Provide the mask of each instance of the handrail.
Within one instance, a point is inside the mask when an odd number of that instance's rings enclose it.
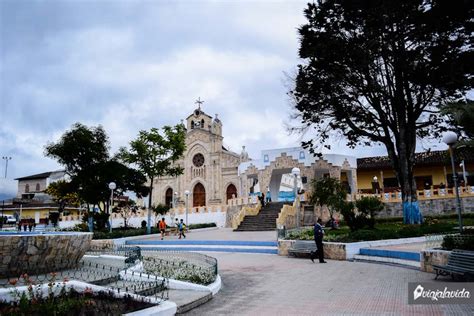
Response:
[[[292,205],[286,205],[288,204],[283,205],[283,207],[276,221],[277,226],[288,226],[288,218],[292,217],[295,218],[296,216],[296,211],[300,206],[300,201],[298,196],[293,203]],[[288,227],[286,228],[290,228],[292,227]]]
[[[256,203],[255,207],[249,206],[243,206],[241,210],[237,213],[232,216],[231,224],[233,229],[237,229],[237,228],[241,223],[245,217],[246,215],[254,216],[258,215],[262,207],[260,203]]]
[[[443,188],[445,189],[437,188],[432,188],[428,189],[422,190],[417,190],[417,200],[432,200],[450,198],[455,198],[456,196],[454,188]],[[401,192],[397,191],[398,192],[384,192],[376,194],[364,193],[360,193],[356,194],[356,199],[360,199],[362,197],[377,197],[384,202],[402,202],[402,196]],[[474,197],[474,186],[469,186],[465,187],[458,187],[459,197]]]

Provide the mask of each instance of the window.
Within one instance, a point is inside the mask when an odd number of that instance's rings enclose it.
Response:
[[[268,155],[264,155],[264,162],[269,162],[269,156]]]
[[[299,159],[305,159],[305,155],[304,151],[300,151],[299,155]]]
[[[191,121],[191,129],[194,129],[195,126],[194,121]]]
[[[205,123],[203,118],[201,121],[200,127],[203,128],[205,127]]]
[[[193,158],[193,160],[192,160],[195,167],[199,167],[203,166],[205,160],[203,155],[200,153],[196,154]]]
[[[25,193],[29,193],[30,189],[29,188],[29,184],[26,184],[25,187]]]

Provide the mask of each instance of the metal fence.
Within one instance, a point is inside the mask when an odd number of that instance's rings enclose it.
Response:
[[[123,291],[136,294],[148,296],[161,293],[163,300],[167,298],[167,290],[168,280],[160,277],[147,275],[142,277],[142,274],[132,271],[128,271],[126,266],[116,262],[103,264],[92,261],[88,261],[87,258],[77,263],[70,262],[71,268],[61,269],[55,268],[64,266],[66,260],[59,260],[52,262],[48,262],[47,266],[38,264],[29,266],[29,271],[36,269],[37,273],[33,274],[22,273],[18,275],[8,275],[0,280],[0,287],[9,288],[24,285],[35,285],[54,282],[59,283],[71,280],[77,280],[96,285],[103,286],[121,292]]]

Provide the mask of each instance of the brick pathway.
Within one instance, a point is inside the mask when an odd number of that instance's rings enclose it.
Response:
[[[190,315],[342,315],[474,315],[474,305],[408,305],[407,282],[426,281],[433,281],[433,275],[415,270],[379,264],[327,260],[327,264],[312,263],[307,259],[297,259],[271,255],[224,253],[209,253],[219,261],[219,272],[222,278],[223,286],[219,294],[207,303],[189,312]]]

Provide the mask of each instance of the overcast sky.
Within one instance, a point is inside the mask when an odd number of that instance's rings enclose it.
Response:
[[[125,145],[136,136],[139,130],[178,123],[195,109],[194,101],[199,97],[204,100],[203,110],[212,116],[217,112],[223,124],[224,144],[239,153],[244,144],[251,157],[258,158],[261,149],[299,146],[299,135],[288,135],[284,123],[292,123],[290,119],[291,108],[286,94],[288,90],[285,73],[294,73],[298,60],[297,56],[298,44],[297,27],[305,22],[303,12],[307,1],[130,1],[121,0],[111,1],[79,0],[67,1],[0,0],[0,33],[0,119],[0,155],[12,157],[8,170],[9,179],[62,168],[54,161],[44,157],[44,146],[51,141],[57,141],[62,133],[77,121],[90,126],[103,125],[110,138],[112,152]],[[347,150],[341,142],[335,142],[333,152],[366,156],[386,153],[382,147]],[[15,185],[0,182],[0,193],[17,191]],[[0,167],[2,179],[5,171],[5,160]]]

